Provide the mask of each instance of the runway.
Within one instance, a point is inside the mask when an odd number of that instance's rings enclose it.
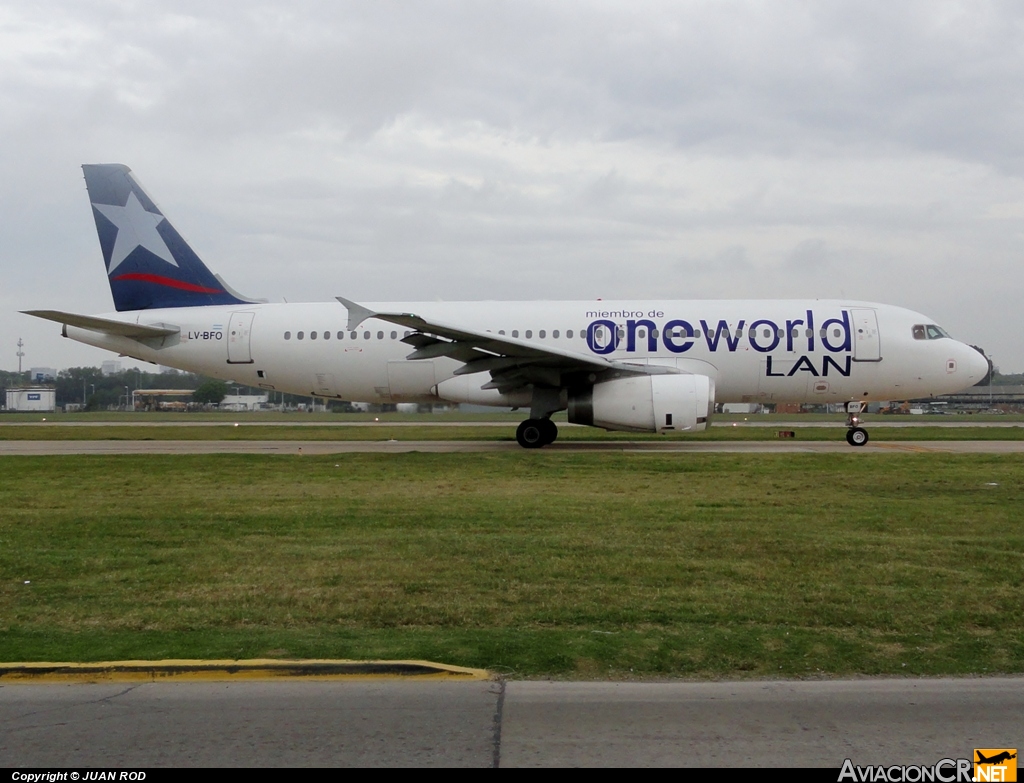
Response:
[[[237,426],[252,427],[366,428],[394,427],[407,428],[430,427],[463,428],[471,427],[504,428],[514,431],[520,421],[453,421],[442,419],[433,419],[425,415],[421,420],[347,421],[304,421],[300,418],[289,420],[262,421],[246,418],[237,422]],[[50,416],[37,421],[0,421],[0,427],[61,427],[94,428],[118,427],[173,428],[211,428],[236,426],[236,422],[228,417],[221,421],[170,420],[146,420],[124,419],[107,421],[101,420],[67,420]],[[905,417],[880,421],[869,420],[864,426],[876,428],[939,427],[946,428],[1024,428],[1024,421],[978,421],[963,419]],[[740,427],[792,429],[807,428],[825,428],[846,429],[845,420],[758,420],[755,415],[751,421],[712,421],[710,427]],[[569,428],[585,428],[585,425],[560,421],[557,426]]]
[[[971,758],[973,749],[1021,746],[1020,714],[1024,714],[1024,677],[999,678],[685,683],[519,682],[398,682],[394,681],[177,683],[0,686],[0,757],[8,767],[313,766],[417,766],[506,767],[587,766],[840,767],[847,757],[856,765],[933,764],[944,758]]]
[[[167,440],[125,441],[118,440],[0,441],[0,455],[132,455],[155,454],[250,454],[317,455],[355,453],[404,453],[408,452],[449,453],[505,452],[540,453],[622,452],[629,453],[791,453],[873,455],[899,453],[971,454],[1007,454],[1024,453],[1024,441],[890,441],[872,442],[862,447],[851,447],[839,438],[834,441],[813,441],[801,442],[797,439],[773,441],[571,441],[557,442],[538,451],[526,452],[513,441],[372,440],[358,441],[207,440]]]

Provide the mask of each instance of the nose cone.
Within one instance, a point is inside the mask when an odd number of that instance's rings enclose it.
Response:
[[[989,363],[987,358],[982,354],[970,346],[962,345],[960,364],[961,368],[965,371],[965,379],[969,385],[974,385],[981,381],[989,373]]]

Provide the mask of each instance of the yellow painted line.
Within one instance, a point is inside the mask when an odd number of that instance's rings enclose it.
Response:
[[[0,663],[0,683],[65,682],[130,682],[185,681],[389,679],[476,681],[492,679],[492,674],[485,670],[417,660],[381,661],[252,659],[248,660],[196,660],[181,659],[153,661],[114,661],[87,663],[59,662],[24,662]]]

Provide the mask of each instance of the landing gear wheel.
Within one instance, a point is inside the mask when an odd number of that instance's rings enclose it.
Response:
[[[860,427],[853,427],[848,430],[846,437],[848,443],[853,446],[863,446],[868,442],[869,438],[868,432],[864,429]]]
[[[549,419],[542,419],[540,420],[543,430],[543,437],[544,445],[548,445],[552,443],[557,439],[558,433],[557,425]]]
[[[550,424],[549,420],[535,419],[527,419],[518,426],[516,434],[516,439],[520,446],[530,449],[535,448],[540,448],[550,441],[545,440],[546,430],[545,423]]]

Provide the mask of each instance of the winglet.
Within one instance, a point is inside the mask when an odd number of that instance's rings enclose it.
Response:
[[[364,321],[377,315],[377,313],[365,307],[342,297],[337,295],[336,299],[348,309],[349,317],[347,328],[350,331],[354,330]]]

